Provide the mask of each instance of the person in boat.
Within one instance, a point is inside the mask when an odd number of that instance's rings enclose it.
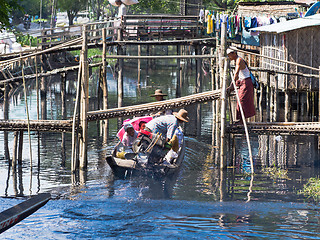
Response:
[[[188,122],[189,121],[188,112],[184,109],[180,109],[179,112],[173,112],[173,115],[164,115],[153,119],[145,125],[145,130],[149,132],[161,134],[166,140],[168,143],[172,138],[176,130],[179,126],[181,124],[184,122]]]
[[[122,143],[125,147],[132,147],[132,144],[137,137],[138,136],[138,132],[136,131],[131,123],[126,123],[125,122],[124,127],[125,132],[123,136]]]
[[[150,95],[150,97],[155,97],[156,101],[161,101],[165,100],[164,97],[168,95],[166,94],[164,94],[161,89],[157,89],[154,94]],[[158,117],[164,115],[172,115],[173,113],[174,112],[170,109],[164,109],[166,110],[162,110],[152,115],[154,117]]]
[[[139,129],[140,131],[145,129],[145,126],[147,122],[143,121],[140,121],[139,124]]]
[[[249,118],[255,116],[254,95],[254,89],[252,81],[250,76],[250,72],[244,59],[238,56],[236,49],[228,48],[227,50],[227,54],[230,61],[235,61],[235,66],[234,79],[238,90],[240,101],[244,114],[245,118]],[[239,120],[239,123],[242,123],[241,113],[239,107],[239,103],[237,103],[236,119]],[[227,89],[227,93],[229,93],[235,89],[232,83]]]

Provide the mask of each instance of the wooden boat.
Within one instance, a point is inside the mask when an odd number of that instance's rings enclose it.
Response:
[[[43,206],[49,201],[51,197],[51,193],[41,193],[19,204],[0,213],[0,233],[4,232],[5,231],[13,226],[33,213]]]
[[[175,157],[170,160],[171,164],[166,164],[163,160],[164,157],[169,150],[167,150],[164,148],[162,143],[158,144],[154,143],[160,141],[155,138],[151,140],[146,137],[141,139],[134,143],[132,148],[134,152],[123,152],[120,141],[113,149],[112,154],[107,156],[106,160],[116,176],[122,177],[127,175],[142,174],[158,176],[158,177],[169,176],[177,172],[182,163],[184,157],[185,149],[185,142],[182,138],[179,149],[175,155]]]

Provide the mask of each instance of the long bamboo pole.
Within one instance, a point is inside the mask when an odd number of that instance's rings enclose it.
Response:
[[[72,142],[71,161],[71,171],[74,172],[76,171],[77,164],[76,163],[76,149],[78,138],[78,133],[76,130],[76,123],[77,115],[79,110],[78,106],[78,102],[80,98],[80,91],[81,83],[80,85],[81,80],[82,70],[82,63],[80,60],[79,67],[77,87],[76,97],[74,110],[72,128]]]
[[[89,79],[88,56],[88,50],[87,45],[88,41],[87,36],[87,27],[85,24],[83,27],[83,32],[82,36],[83,40],[83,45],[81,53],[82,69],[81,93],[81,95],[80,120],[82,129],[82,135],[80,139],[80,169],[83,170],[87,169],[87,159],[88,129],[88,125],[87,116],[89,101]]]
[[[24,65],[22,59],[21,62],[22,74],[23,80],[24,92],[24,96],[26,108],[27,117],[28,127],[28,133],[29,145],[30,163],[30,189],[29,187],[30,194],[31,196],[32,190],[32,150],[31,141],[30,126],[30,122],[29,113],[27,97],[27,90],[25,81],[24,76]]]
[[[233,77],[232,78],[232,84],[233,84],[236,95],[237,101],[239,105],[239,109],[241,114],[242,119],[245,131],[249,154],[251,168],[251,172],[252,174],[254,173],[253,160],[251,146],[249,136],[248,129],[245,116],[243,110],[240,100],[239,95],[235,81]]]

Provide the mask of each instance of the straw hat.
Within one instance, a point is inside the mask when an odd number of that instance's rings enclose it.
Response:
[[[187,122],[189,121],[188,112],[184,109],[180,109],[179,112],[173,112],[173,115],[180,120],[185,121],[183,122]]]
[[[237,49],[232,47],[229,47],[226,51],[227,56],[229,54],[237,51]]]
[[[155,90],[155,92],[152,96],[151,94],[150,97],[161,96],[167,96],[167,94],[162,93],[162,90],[160,89]]]

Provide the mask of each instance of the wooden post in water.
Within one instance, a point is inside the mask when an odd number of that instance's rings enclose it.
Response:
[[[138,83],[138,87],[141,87],[141,59],[138,59],[138,67],[137,65],[138,75],[137,79]],[[141,56],[141,46],[139,43],[138,48],[138,56]],[[140,41],[140,38],[139,39]]]
[[[196,93],[200,93],[202,90],[202,59],[198,58],[196,60],[196,75],[197,73],[196,80]],[[200,136],[201,134],[201,104],[197,104],[196,114],[196,122],[197,136]],[[195,55],[201,55],[201,45],[197,44],[195,47]]]
[[[286,86],[285,93],[285,122],[289,122],[290,120],[290,105],[291,107],[290,101],[291,103],[290,98],[291,94],[290,93],[287,87]]]
[[[21,165],[22,165],[22,160],[23,144],[23,135],[24,135],[22,130],[20,131],[19,132],[19,140],[18,155],[18,164]]]
[[[13,169],[15,169],[17,164],[17,154],[18,150],[17,152],[18,144],[18,133],[16,130],[14,133],[14,141],[13,148],[12,161],[12,165],[11,165]]]
[[[273,116],[275,117],[273,119],[276,123],[278,120],[278,110],[279,106],[278,108],[279,104],[278,91],[278,76],[275,76],[274,79],[275,84],[274,93],[274,112]]]
[[[9,92],[8,84],[5,84],[4,87],[4,99],[3,104],[4,108],[3,110],[4,120],[8,120],[9,116],[9,103],[8,90]],[[4,145],[5,159],[9,161],[10,161],[10,156],[8,142],[8,132],[6,131],[4,131]]]
[[[40,92],[41,102],[41,119],[43,120],[47,120],[47,86],[46,77],[42,77],[41,80]],[[46,72],[45,61],[46,58],[44,54],[42,54],[41,57],[41,73],[42,73]]]
[[[66,109],[66,101],[65,97],[66,91],[66,73],[61,73],[61,105],[62,119],[65,120],[67,116]],[[65,133],[62,133],[61,136],[61,150],[62,166],[65,166],[66,155],[65,152]]]
[[[39,85],[38,72],[37,55],[35,57],[35,66],[36,82],[36,97],[37,101],[36,99],[37,103],[37,120],[41,119],[40,118],[40,113],[39,98]]]
[[[271,73],[267,72],[267,77],[266,92],[266,112],[267,122],[270,122],[270,98],[271,100],[270,91],[270,74]]]
[[[118,89],[117,87],[118,93],[118,107],[122,107],[123,105],[123,72],[124,60],[122,59],[118,59]],[[123,40],[122,27],[122,23],[121,26],[118,30],[118,41],[122,41]],[[118,55],[122,55],[123,51],[122,47],[119,43],[118,45],[117,52]],[[122,124],[122,120],[120,117],[118,120],[118,128],[120,128]]]
[[[263,95],[263,91],[264,87],[262,83],[260,85],[260,92],[259,96],[260,94],[259,101],[259,105],[260,117],[259,121],[262,122],[263,120],[263,109],[262,105]]]
[[[318,98],[318,105],[319,103],[318,108],[318,121],[320,121],[320,65],[319,68],[319,83]]]
[[[227,104],[226,89],[228,62],[226,58],[225,57],[223,58],[224,64],[223,79],[222,83],[221,96],[221,132],[220,151],[220,168],[223,169],[227,167],[226,154],[226,138],[225,134],[226,122],[226,108]]]
[[[177,67],[178,71],[177,75],[176,90],[176,98],[182,97],[181,96],[181,83],[182,79],[181,68],[182,70],[180,58],[178,58],[177,61]],[[177,45],[177,54],[178,56],[181,55],[181,46],[179,45]]]
[[[215,79],[216,75],[214,65],[214,51],[212,47],[210,50],[211,60],[210,58],[211,68],[211,89],[212,91],[215,90]],[[212,104],[212,146],[216,145],[215,144],[214,138],[215,134],[215,121],[216,115],[215,108],[216,104],[215,102],[217,101],[213,101]]]
[[[224,72],[223,73],[222,77],[220,74],[221,102],[221,113],[220,111],[221,116],[220,147],[220,168],[222,169],[226,168],[227,164],[226,157],[226,140],[225,136],[226,120],[226,107],[227,105],[226,100],[227,102],[226,94],[227,74],[228,62],[225,56],[226,56],[227,38],[227,33],[226,22],[225,22],[221,24],[221,40],[220,57],[221,55],[220,62],[220,72]]]
[[[102,60],[102,81],[103,99],[103,108],[104,110],[108,109],[108,93],[107,74],[107,65],[106,56],[107,52],[106,37],[106,28],[104,28],[102,32],[103,43]],[[105,143],[107,142],[108,134],[108,120],[104,120],[103,131],[103,142]]]
[[[87,148],[88,132],[88,128],[87,115],[89,103],[89,73],[88,58],[87,60],[88,54],[88,48],[87,43],[88,45],[87,32],[87,27],[85,24],[83,27],[82,38],[83,38],[81,54],[82,68],[81,94],[80,111],[80,121],[82,129],[82,135],[80,139],[80,169],[84,170],[87,169]]]

